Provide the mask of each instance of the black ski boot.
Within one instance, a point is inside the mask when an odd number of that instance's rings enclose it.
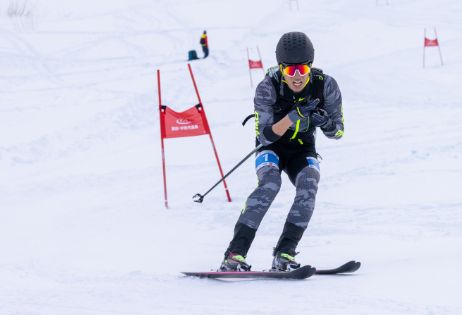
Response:
[[[250,271],[251,267],[245,260],[245,257],[239,254],[231,253],[228,254],[228,255],[223,261],[220,267],[220,271]]]
[[[252,242],[255,236],[256,230],[249,227],[241,223],[237,223],[234,230],[234,234],[233,238],[230,243],[228,248],[225,253],[225,257],[220,267],[220,271],[250,271],[251,266],[246,263],[245,258]]]
[[[285,222],[284,228],[277,245],[274,249],[273,254],[274,257],[272,265],[272,270],[277,271],[288,271],[296,269],[300,267],[300,264],[296,262],[294,257],[297,254],[295,250],[305,230],[305,229],[289,222]]]
[[[297,262],[295,261],[295,257],[287,253],[281,252],[277,252],[274,257],[272,264],[272,270],[275,271],[292,271],[292,270],[300,268],[301,265]]]

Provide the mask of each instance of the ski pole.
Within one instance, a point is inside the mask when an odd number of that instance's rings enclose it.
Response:
[[[193,196],[194,203],[195,202],[202,203],[205,196],[210,192],[219,184],[224,180],[234,171],[244,162],[252,155],[261,148],[264,146],[260,143],[258,146],[249,153],[235,166],[227,173],[205,193],[202,195],[198,193]]]

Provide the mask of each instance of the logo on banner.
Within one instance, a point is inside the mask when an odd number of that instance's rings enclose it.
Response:
[[[188,119],[182,118],[180,118],[176,120],[176,124],[180,126],[171,126],[171,130],[172,132],[181,131],[191,130],[198,129],[199,127],[199,125]]]
[[[176,122],[179,125],[187,125],[192,123],[193,122],[187,119],[177,119]]]

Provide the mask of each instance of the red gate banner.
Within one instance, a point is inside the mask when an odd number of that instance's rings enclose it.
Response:
[[[263,68],[263,65],[261,60],[249,60],[251,59],[248,60],[249,64],[249,68],[252,69],[256,69]]]
[[[162,138],[173,138],[197,136],[209,134],[210,130],[207,122],[203,114],[202,105],[197,105],[185,111],[181,112],[177,112],[166,106],[161,107],[161,123],[162,131],[161,129]]]
[[[254,60],[250,59],[249,47],[248,49],[247,47],[247,57],[248,61],[249,71],[250,84],[251,90],[253,90],[253,86],[252,71],[250,70],[255,69],[261,69],[263,73],[264,76],[265,74],[265,72],[261,56],[258,46],[256,46],[256,47],[258,54],[259,59],[258,60]]]
[[[437,38],[433,39],[431,39],[425,38],[424,41],[424,46],[427,47],[432,47],[439,46],[438,40]]]

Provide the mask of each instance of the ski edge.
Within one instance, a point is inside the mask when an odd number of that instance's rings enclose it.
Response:
[[[185,276],[202,278],[215,279],[244,279],[269,280],[273,279],[294,280],[301,280],[306,279],[310,277],[316,273],[316,269],[309,265],[305,265],[298,269],[288,272],[264,271],[251,271],[229,272],[216,271],[204,272],[182,272]]]

